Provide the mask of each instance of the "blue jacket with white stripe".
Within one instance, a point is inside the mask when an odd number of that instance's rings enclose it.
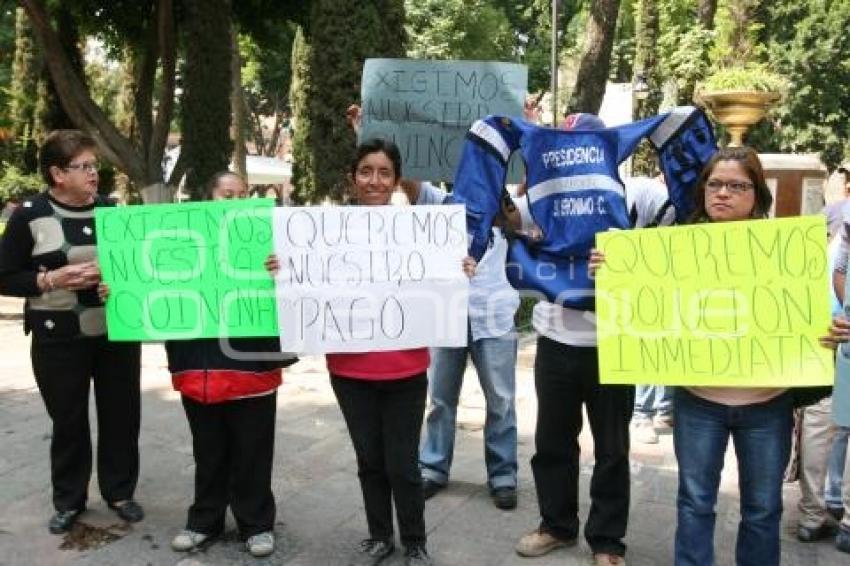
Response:
[[[692,190],[701,170],[717,149],[713,131],[703,112],[693,107],[680,107],[668,113],[622,126],[595,130],[562,130],[541,127],[518,119],[495,116],[476,121],[469,131],[455,180],[453,200],[466,206],[471,255],[479,260],[487,247],[493,220],[499,212],[508,160],[513,151],[520,151],[526,166],[529,208],[534,221],[542,231],[542,240],[533,242],[517,238],[512,244],[508,267],[508,278],[516,288],[538,291],[547,300],[572,308],[593,309],[593,284],[587,274],[587,261],[596,233],[613,228],[630,228],[623,184],[616,169],[646,136],[657,151],[678,222],[684,220],[693,210]]]

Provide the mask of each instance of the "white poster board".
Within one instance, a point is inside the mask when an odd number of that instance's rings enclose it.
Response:
[[[277,305],[282,351],[305,353],[358,352],[396,350],[428,346],[441,347],[459,347],[467,344],[468,280],[462,270],[462,260],[467,254],[465,211],[462,205],[416,206],[279,207],[274,210],[274,247],[281,266],[276,278]]]

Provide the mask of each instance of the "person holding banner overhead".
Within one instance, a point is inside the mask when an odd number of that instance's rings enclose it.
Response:
[[[94,138],[78,130],[56,130],[48,136],[40,151],[39,168],[49,188],[24,202],[12,215],[0,244],[0,294],[25,297],[24,331],[32,334],[31,358],[34,376],[53,425],[50,450],[51,473],[55,513],[47,525],[51,534],[66,533],[85,509],[92,464],[92,451],[89,422],[89,389],[93,380],[98,424],[97,468],[100,491],[108,506],[127,522],[138,522],[145,516],[142,507],[133,499],[139,473],[140,385],[140,343],[107,341],[104,307],[96,291],[100,276],[95,249],[94,208],[112,204],[98,195],[98,165]]]
[[[531,461],[541,518],[537,527],[518,541],[514,550],[522,557],[539,557],[559,548],[576,545],[580,531],[578,491],[580,466],[578,438],[581,430],[584,410],[590,425],[596,457],[590,488],[591,508],[583,531],[597,566],[624,565],[626,546],[623,542],[628,525],[630,488],[629,453],[629,426],[634,406],[634,388],[630,386],[603,386],[599,384],[595,317],[592,312],[566,307],[554,302],[540,301],[534,307],[533,324],[538,336],[534,373],[538,410],[535,432],[535,453]],[[636,212],[633,222],[636,227],[672,222],[672,215],[666,216],[662,208],[665,199],[658,200],[645,182],[626,186],[626,207]],[[566,129],[600,129],[606,126],[596,115],[582,113],[568,115]],[[514,227],[533,232],[534,226],[527,198],[516,200],[518,214],[510,219]]]
[[[730,435],[734,443],[738,466],[741,514],[735,554],[737,564],[767,566],[780,564],[780,531],[783,475],[790,455],[794,400],[790,392],[783,388],[677,387],[675,397],[676,424],[674,428],[674,446],[679,468],[677,511],[678,518],[675,539],[675,565],[680,566],[700,566],[715,563],[714,546],[715,508],[726,449]],[[762,165],[755,151],[746,147],[729,147],[718,150],[707,164],[697,181],[695,197],[696,207],[691,223],[740,221],[766,218],[773,199],[765,181]],[[604,263],[604,255],[594,250],[590,267],[595,271]]]
[[[405,564],[412,566],[429,565],[433,563],[427,552],[422,485],[418,462],[418,446],[426,399],[429,353],[427,348],[353,353],[328,353],[326,358],[331,384],[347,425],[357,458],[358,472],[370,536],[363,540],[349,564],[368,565],[377,564],[394,553],[392,508],[394,503],[402,544],[405,548]],[[359,144],[349,174],[355,204],[372,206],[388,204],[402,173],[400,151],[394,143],[379,138]],[[279,259],[273,254],[267,259],[266,267],[273,274],[280,270]],[[465,257],[463,268],[469,277],[474,273],[475,261]]]

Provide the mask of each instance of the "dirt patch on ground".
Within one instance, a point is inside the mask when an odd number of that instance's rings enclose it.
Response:
[[[129,524],[125,523],[109,525],[108,527],[98,527],[92,526],[78,520],[64,537],[59,549],[66,550],[75,550],[82,551],[100,548],[121,538],[129,532],[130,528]]]

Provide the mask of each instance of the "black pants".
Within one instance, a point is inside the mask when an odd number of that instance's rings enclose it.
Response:
[[[229,504],[241,536],[246,538],[262,532],[273,530],[276,510],[271,484],[274,447],[276,402],[275,393],[215,404],[202,404],[182,395],[183,403],[193,437],[193,449],[195,461],[195,499],[188,512],[187,529],[210,535],[217,535],[224,530],[226,510]]]
[[[50,451],[54,506],[59,511],[85,508],[92,465],[92,449],[89,422],[89,397],[90,383],[93,378],[98,426],[97,465],[100,492],[107,503],[133,498],[139,471],[138,441],[140,425],[140,344],[128,342],[110,342],[102,338],[81,338],[58,342],[32,341],[31,354],[33,373],[53,425]]]
[[[401,541],[404,546],[424,545],[426,538],[424,520],[424,502],[421,484],[421,475],[418,465],[418,447],[426,400],[427,384],[426,373],[407,378],[387,381],[372,381],[332,376],[331,383],[343,414],[356,452],[359,478],[363,495],[370,537],[390,541],[393,536],[392,503],[394,499]]]
[[[629,451],[629,422],[633,410],[634,388],[630,386],[599,386],[597,349],[593,347],[571,347],[541,336],[538,340],[535,364],[535,383],[538,402],[538,416],[535,436],[536,452],[531,461],[541,515],[541,529],[562,540],[578,536],[578,490],[580,466],[578,437],[582,427],[582,404],[585,404],[594,442],[595,462],[590,487],[591,507],[585,529],[585,538],[594,553],[625,554],[625,546],[621,540],[625,535],[628,521],[630,486]]]

